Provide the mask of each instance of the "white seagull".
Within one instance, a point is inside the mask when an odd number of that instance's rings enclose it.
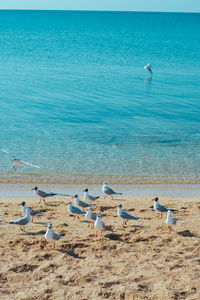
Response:
[[[171,214],[171,210],[168,210],[166,221],[166,223],[168,226],[170,232],[171,234],[172,228],[172,227],[176,225],[176,222],[179,220],[177,218],[173,218]]]
[[[12,160],[14,164],[15,162],[15,165],[13,167],[14,170],[16,170],[18,166],[23,164],[28,165],[35,168],[40,168],[40,167],[27,162],[21,160],[17,158],[13,158]]]
[[[90,204],[87,203],[80,200],[78,195],[77,194],[75,195],[71,198],[75,198],[75,203],[76,205],[81,207],[84,208],[90,207]]]
[[[46,192],[38,189],[38,187],[35,187],[31,189],[34,190],[35,194],[40,197],[40,200],[39,205],[42,199],[45,203],[45,198],[49,197],[58,196],[71,196],[67,194],[53,193],[52,192],[50,193]]]
[[[53,250],[54,248],[55,250],[55,244],[59,239],[60,241],[60,238],[64,237],[64,234],[58,234],[53,232],[52,229],[52,223],[48,223],[48,227],[46,232],[45,234],[45,238],[47,242],[53,242],[54,244]]]
[[[96,230],[96,236],[98,236],[97,231],[97,230],[101,230],[101,234],[102,236],[102,231],[106,229],[105,223],[103,221],[100,213],[98,213],[97,216],[96,221],[94,223],[94,227]]]
[[[112,189],[107,186],[107,182],[104,182],[102,187],[102,191],[105,195],[104,199],[107,195],[110,195],[113,200],[113,195],[122,195],[122,193],[116,192]]]
[[[32,208],[28,208],[30,209],[30,214],[32,218],[32,223],[34,218],[36,215],[42,215],[43,213],[44,212],[33,210]],[[25,216],[26,212],[26,211],[28,207],[27,207],[25,202],[24,201],[18,205],[21,205],[22,207],[22,214],[24,214]]]
[[[92,207],[91,205],[88,209],[88,210],[85,215],[85,219],[89,221],[89,224],[91,223],[91,224],[95,222],[97,217],[96,214],[92,213]],[[90,226],[90,225],[87,226],[91,227]]]
[[[75,220],[75,218],[76,214],[79,219],[79,215],[83,215],[84,214],[85,216],[85,212],[80,209],[79,208],[72,205],[72,202],[68,202],[67,205],[68,203],[68,212],[73,215],[73,220]]]
[[[27,208],[26,211],[26,216],[23,217],[12,221],[8,224],[11,224],[20,225],[20,229],[25,232],[25,225],[26,225],[31,221],[31,217],[30,213],[31,209],[29,208]]]
[[[127,225],[128,220],[138,220],[139,218],[133,216],[126,212],[122,210],[122,204],[118,205],[118,216],[123,219],[123,224],[122,222],[123,227],[125,225]]]
[[[147,65],[144,66],[144,69],[147,69],[152,76],[152,70],[151,69],[152,67],[148,62]]]
[[[154,204],[154,210],[158,213],[158,217],[162,218],[162,213],[169,211],[167,210],[169,209],[159,204],[159,200],[158,197],[155,198],[151,200],[155,201]]]
[[[90,201],[93,201],[97,200],[100,196],[95,196],[89,195],[87,187],[84,191],[83,189],[84,193],[84,200],[92,202]]]
[[[40,168],[39,166],[31,164],[32,163],[26,162],[20,159],[15,157],[16,156],[12,156],[12,161],[14,164],[13,169],[15,170],[21,165],[26,165],[36,168]],[[6,149],[0,148],[1,151],[11,156],[11,155]]]

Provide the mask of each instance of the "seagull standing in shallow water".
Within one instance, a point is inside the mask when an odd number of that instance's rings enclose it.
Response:
[[[128,220],[138,220],[139,218],[133,216],[126,212],[122,210],[122,204],[118,205],[118,216],[123,219],[123,224],[122,222],[123,227],[125,225],[127,225]]]
[[[104,182],[102,187],[102,191],[105,195],[104,199],[107,195],[110,195],[113,200],[113,195],[122,195],[122,193],[116,192],[107,186],[107,182]]]
[[[55,244],[60,238],[64,237],[64,234],[58,234],[53,232],[52,229],[52,223],[48,223],[48,227],[46,232],[45,234],[45,238],[47,242],[53,242],[54,244],[53,250],[54,248],[55,250]]]
[[[152,67],[148,62],[146,66],[144,66],[144,69],[147,69],[152,76],[152,70],[151,69]]]
[[[172,227],[176,225],[176,222],[179,220],[177,218],[173,218],[171,214],[171,210],[168,210],[166,221],[166,223],[168,226],[170,232],[168,233],[171,233],[172,229]]]

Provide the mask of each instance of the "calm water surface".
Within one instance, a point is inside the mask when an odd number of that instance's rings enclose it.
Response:
[[[175,181],[199,181],[200,149],[200,77],[199,69],[200,61],[200,14],[103,12],[41,11],[0,11],[0,138],[0,148],[5,149],[8,153],[0,151],[0,180],[25,180],[54,180],[58,182],[70,180],[99,182],[106,180],[129,182],[155,180],[159,182]],[[20,166],[17,171],[12,170],[12,155],[41,167]],[[151,62],[153,73],[152,78],[144,68],[144,64]]]

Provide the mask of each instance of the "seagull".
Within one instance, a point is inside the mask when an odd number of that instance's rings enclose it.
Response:
[[[158,217],[159,215],[161,219],[162,217],[162,213],[169,211],[167,210],[169,209],[165,207],[161,205],[160,205],[158,201],[159,201],[158,197],[155,198],[151,200],[154,201],[155,201],[154,204],[154,209],[157,213],[158,211]]]
[[[73,220],[75,220],[75,215],[78,215],[77,218],[78,216],[78,219],[80,214],[84,214],[86,213],[77,207],[73,206],[72,207],[72,202],[68,202],[67,205],[68,203],[68,212],[73,215]]]
[[[97,217],[96,214],[95,214],[90,211],[92,211],[92,207],[91,205],[88,209],[88,210],[85,215],[85,219],[89,221],[90,222],[94,223],[95,222]],[[88,226],[90,226],[89,224]]]
[[[32,223],[34,218],[36,215],[40,215],[44,214],[40,211],[32,210],[34,209],[30,208],[30,214],[32,218]],[[23,200],[23,202],[18,205],[21,205],[22,207],[22,212],[25,216],[26,213],[27,207],[25,202]]]
[[[97,216],[96,221],[94,223],[94,227],[96,230],[96,236],[98,236],[97,231],[97,230],[101,230],[101,234],[102,236],[102,231],[106,229],[105,223],[103,221],[101,215],[101,213],[98,213]]]
[[[105,195],[104,199],[107,195],[110,195],[113,200],[113,196],[111,195],[122,195],[122,193],[115,192],[115,191],[108,187],[107,186],[107,182],[104,182],[102,187],[102,191]]]
[[[54,248],[55,250],[55,246],[56,240],[57,242],[60,238],[64,237],[64,234],[58,234],[53,232],[52,229],[52,223],[48,223],[48,227],[46,232],[45,234],[45,238],[47,242],[53,242],[54,244],[53,250]]]
[[[147,69],[152,76],[152,70],[151,69],[152,67],[148,62],[146,66],[144,66],[144,69]]]
[[[171,210],[168,210],[166,221],[166,225],[167,224],[171,234],[172,229],[172,226],[176,225],[176,222],[179,220],[177,218],[173,218],[171,214]]]
[[[42,199],[45,203],[45,198],[50,197],[57,196],[55,195],[62,196],[71,196],[67,194],[52,193],[48,193],[38,189],[38,187],[35,187],[31,189],[34,190],[35,194],[39,196],[40,198],[40,200],[39,205]]]
[[[118,206],[118,216],[122,218],[123,220],[123,221],[122,225],[124,225],[122,226],[127,225],[128,220],[138,220],[139,218],[133,216],[126,212],[122,210],[122,204],[121,204],[119,205]]]
[[[71,198],[75,198],[75,203],[78,207],[79,206],[83,208],[90,207],[90,204],[87,203],[80,200],[78,195],[77,194],[75,195]]]
[[[84,200],[92,202],[90,201],[93,201],[97,200],[100,196],[95,196],[97,197],[88,194],[88,189],[86,189],[82,191],[85,192],[84,195]]]
[[[14,224],[19,225],[21,226],[21,230],[25,232],[25,225],[26,225],[30,222],[31,218],[30,212],[31,210],[32,209],[28,208],[26,210],[26,216],[23,217],[12,221],[8,224]]]
[[[26,162],[14,157],[12,160],[15,164],[13,167],[14,171],[15,170],[19,167],[18,166],[23,164],[28,165],[35,168],[40,168],[40,167],[27,162]]]
[[[13,169],[16,170],[19,166],[25,164],[23,165],[28,165],[35,168],[40,168],[39,166],[35,165],[32,164],[24,161],[20,159],[15,157],[16,156],[12,156],[12,161],[15,165],[14,164]],[[11,156],[11,155],[6,149],[0,148],[1,151]]]

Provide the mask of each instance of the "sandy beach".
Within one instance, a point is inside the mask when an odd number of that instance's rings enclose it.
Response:
[[[94,228],[89,228],[84,216],[73,221],[73,217],[69,215],[66,203],[72,198],[58,196],[48,199],[45,205],[38,204],[39,200],[36,196],[12,197],[1,197],[0,224],[0,299],[39,299],[154,299],[200,299],[200,220],[199,215],[200,205],[198,196],[160,196],[160,202],[168,208],[179,210],[172,215],[180,219],[174,231],[170,233],[165,223],[166,213],[160,220],[153,209],[152,198],[157,195],[122,196],[116,196],[113,201],[109,198],[105,199],[101,196],[94,204],[93,211],[100,212],[108,229],[96,238]],[[25,233],[21,232],[19,227],[8,222],[22,216],[21,207],[16,205],[24,200],[28,206],[43,211],[43,215],[34,218],[34,222],[27,225]],[[66,235],[58,241],[54,250],[50,244],[44,247],[46,227],[47,222],[52,222],[54,232]],[[128,213],[140,218],[136,221],[129,221],[126,227],[122,227],[122,221],[117,215],[117,206],[120,202]]]

